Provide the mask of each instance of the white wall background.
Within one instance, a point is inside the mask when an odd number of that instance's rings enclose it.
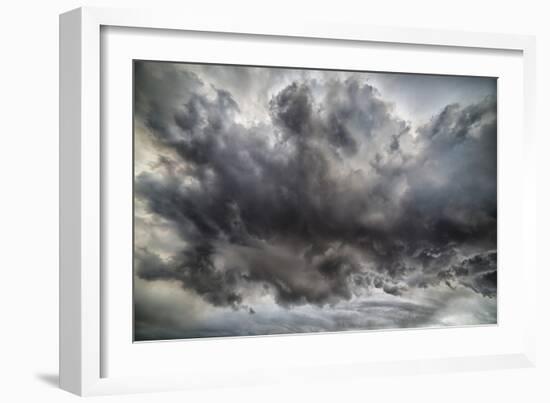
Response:
[[[545,90],[550,90],[550,12],[543,1],[529,0],[508,2],[472,0],[450,1],[434,0],[322,1],[274,0],[269,2],[236,0],[226,1],[202,0],[173,1],[115,0],[102,2],[61,0],[13,0],[0,5],[0,137],[0,344],[0,400],[7,402],[71,402],[78,398],[57,389],[58,284],[58,14],[81,5],[95,5],[117,7],[179,7],[184,12],[228,16],[245,13],[251,18],[268,15],[275,19],[298,19],[306,15],[331,20],[380,25],[459,29],[479,31],[533,34],[537,36],[538,93],[537,98],[539,167],[539,228],[538,235],[540,276],[538,349],[539,363],[536,369],[393,377],[377,377],[332,384],[307,384],[285,388],[266,387],[91,398],[95,401],[131,402],[173,402],[187,401],[216,402],[373,401],[430,401],[460,402],[503,401],[550,402],[549,296],[545,286],[549,280],[544,253],[549,236],[543,228],[550,223],[546,206],[550,204],[548,186],[549,159],[547,155],[550,143],[545,122],[550,106]]]

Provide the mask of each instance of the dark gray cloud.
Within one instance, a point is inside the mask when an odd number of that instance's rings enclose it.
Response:
[[[261,310],[253,305],[261,298],[271,298],[280,308],[291,311],[302,306],[333,307],[378,293],[401,299],[417,290],[444,286],[447,290],[467,289],[484,298],[494,298],[496,288],[496,92],[490,92],[471,104],[443,104],[428,122],[414,126],[397,115],[393,104],[385,101],[381,93],[359,74],[312,76],[276,69],[253,69],[256,79],[262,70],[273,80],[270,96],[263,107],[267,119],[250,119],[251,106],[244,101],[239,104],[231,92],[205,80],[213,67],[188,69],[181,64],[138,62],[135,67],[136,121],[143,126],[156,163],[135,174],[135,197],[143,206],[143,214],[156,217],[174,228],[180,248],[168,257],[146,245],[135,245],[135,271],[140,280],[173,282],[215,307],[225,307],[261,319]],[[391,321],[393,326],[428,323],[429,313],[399,300],[393,306],[407,318]],[[234,78],[247,74],[240,67]],[[179,337],[195,337],[184,331]],[[326,323],[320,330],[334,329]],[[333,330],[349,328],[341,324]]]
[[[497,254],[495,250],[490,252],[477,254],[467,258],[452,266],[447,271],[440,271],[438,276],[448,282],[450,281],[457,282],[467,287],[484,296],[492,298],[496,297],[497,287]]]

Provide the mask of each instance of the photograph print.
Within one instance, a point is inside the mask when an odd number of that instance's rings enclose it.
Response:
[[[487,325],[497,324],[497,78],[485,77],[328,70],[278,67],[201,64],[134,60],[133,65],[134,100],[133,111],[133,279],[134,341],[147,341],[218,337]]]

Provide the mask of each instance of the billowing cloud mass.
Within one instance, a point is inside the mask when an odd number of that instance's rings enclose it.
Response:
[[[146,62],[135,62],[135,187],[134,292],[136,341],[195,337],[484,324],[496,323],[497,262],[496,80],[489,78],[428,76]]]

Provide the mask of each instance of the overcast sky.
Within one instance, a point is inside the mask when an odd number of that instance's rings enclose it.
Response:
[[[135,186],[134,293],[136,341],[199,337],[439,326],[458,326],[496,323],[496,218],[496,79],[491,78],[345,72],[292,69],[182,64],[159,62],[135,62]]]

